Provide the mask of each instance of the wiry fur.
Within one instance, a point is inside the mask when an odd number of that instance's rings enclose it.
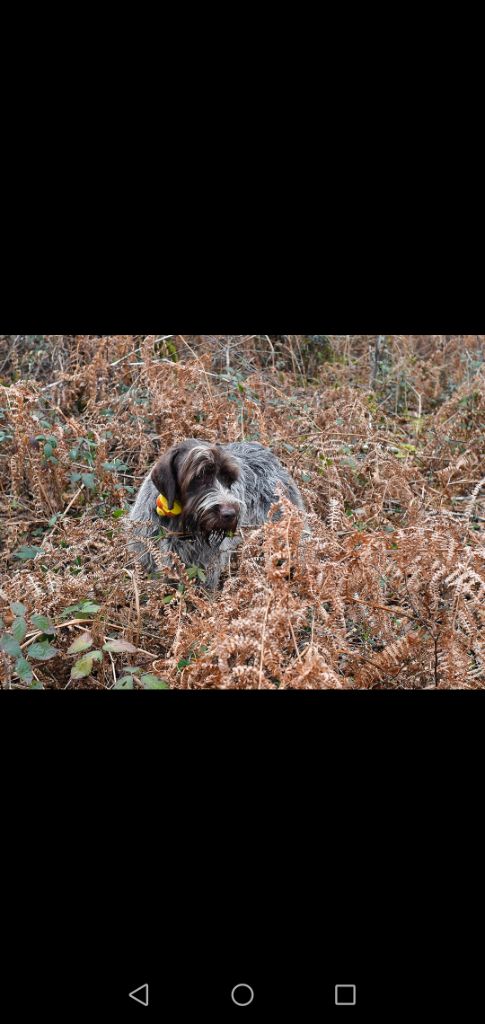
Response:
[[[225,535],[241,527],[258,526],[267,520],[271,505],[278,500],[278,493],[284,493],[297,508],[304,510],[303,500],[296,484],[279,460],[270,450],[255,442],[236,442],[224,445],[215,445],[195,439],[189,439],[164,453],[143,481],[129,516],[135,536],[153,541],[162,531],[164,535],[157,543],[164,563],[169,567],[171,563],[170,555],[174,551],[187,566],[195,565],[205,570],[207,587],[215,588],[232,552],[240,542],[240,538]],[[130,547],[147,569],[156,569],[156,564],[147,544],[139,539],[130,541]],[[165,494],[170,509],[176,499],[182,505],[182,514],[175,517],[160,517],[156,511],[156,500],[159,493]]]

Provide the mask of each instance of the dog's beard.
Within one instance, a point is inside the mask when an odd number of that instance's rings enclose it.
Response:
[[[210,547],[218,547],[222,542],[226,536],[228,531],[213,531],[210,533],[204,535],[209,546]]]
[[[200,534],[213,546],[220,544],[226,535],[235,531],[237,527],[239,517],[240,503],[234,499],[229,490],[221,485],[218,485],[190,502],[186,506],[185,523],[187,528],[193,532]],[[234,510],[234,522],[226,526],[221,521],[218,509],[222,504],[231,506]]]

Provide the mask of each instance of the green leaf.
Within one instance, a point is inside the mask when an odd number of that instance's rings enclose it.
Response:
[[[84,632],[77,637],[68,649],[67,654],[76,654],[86,650],[93,646],[93,638],[90,632]]]
[[[22,656],[17,659],[15,666],[15,670],[18,675],[22,681],[29,683],[33,680],[33,673],[28,661]]]
[[[13,602],[10,604],[10,608],[14,615],[21,617],[25,615],[26,611],[26,606],[19,602]]]
[[[27,626],[26,622],[24,618],[16,618],[11,626],[11,630],[12,634],[20,644],[24,638],[27,631]]]
[[[104,469],[108,471],[118,471],[120,472],[128,469],[127,464],[116,458],[113,462],[105,462],[102,464]]]
[[[94,651],[87,654],[82,658],[75,662],[71,670],[71,678],[75,680],[83,678],[90,674],[94,661],[99,661],[102,657],[101,651]]]
[[[39,554],[45,554],[42,548],[27,545],[23,545],[14,553],[13,557],[19,559],[23,560],[27,560],[35,558]]]
[[[0,639],[0,649],[11,656],[20,657],[23,655],[17,639],[9,634],[4,634]]]
[[[71,670],[71,678],[77,680],[85,677],[90,674],[93,664],[93,659],[91,655],[88,655],[76,661]]]
[[[169,686],[167,682],[152,674],[145,674],[141,676],[141,683],[145,689],[169,689]]]
[[[44,690],[44,686],[42,682],[38,681],[35,681],[37,682],[31,684],[30,689],[33,690]]]
[[[80,603],[79,609],[82,613],[87,614],[95,614],[100,610],[101,606],[93,602],[88,600]]]
[[[50,618],[46,616],[42,615],[32,615],[31,620],[32,624],[42,631],[45,635],[55,635],[56,629]]]
[[[163,598],[162,600],[162,604],[169,605],[167,604],[171,603],[174,598],[175,595],[171,594],[173,595],[168,595]]]
[[[125,652],[130,653],[134,653],[138,650],[135,646],[128,642],[123,640],[114,639],[106,642],[103,646],[103,650],[118,653]]]
[[[352,470],[356,471],[359,469],[359,465],[355,458],[351,456],[346,456],[341,459],[342,464],[347,466],[351,468]]]
[[[91,473],[82,473],[81,476],[82,482],[87,489],[94,489],[96,486],[96,481],[95,476]]]
[[[123,509],[114,509],[113,511],[112,509],[112,514],[113,518],[117,519],[125,515],[126,515],[127,510]]]
[[[134,680],[132,676],[124,676],[119,678],[114,685],[113,689],[130,689],[130,690],[134,689]]]
[[[27,654],[34,659],[45,661],[57,656],[60,652],[52,646],[50,645],[49,641],[43,641],[41,642],[33,643],[27,650]]]
[[[90,615],[97,613],[100,610],[101,606],[89,600],[85,600],[75,605],[70,606],[63,611],[61,617],[67,617],[72,613],[76,613]]]

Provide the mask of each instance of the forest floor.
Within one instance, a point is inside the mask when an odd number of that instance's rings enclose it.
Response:
[[[483,688],[485,684],[485,336],[295,336],[0,336],[0,679],[3,688]],[[311,542],[301,545],[302,520],[295,508],[282,501],[282,519],[248,531],[220,591],[206,593],[197,566],[179,568],[176,582],[145,573],[128,552],[126,510],[147,471],[161,452],[186,436],[216,441],[256,440],[272,448],[297,481],[305,501],[312,533]]]

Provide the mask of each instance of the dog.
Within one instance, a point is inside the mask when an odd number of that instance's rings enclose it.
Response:
[[[261,526],[268,518],[271,505],[278,501],[278,489],[303,513],[305,508],[298,486],[276,456],[267,448],[256,442],[211,443],[191,438],[173,446],[160,457],[142,483],[128,517],[132,536],[129,546],[147,570],[161,568],[153,556],[153,543],[162,557],[163,564],[170,566],[170,553],[175,552],[186,566],[197,566],[203,570],[205,586],[210,589],[218,588],[221,573],[227,566],[230,555],[241,542],[234,535],[238,527]]]

